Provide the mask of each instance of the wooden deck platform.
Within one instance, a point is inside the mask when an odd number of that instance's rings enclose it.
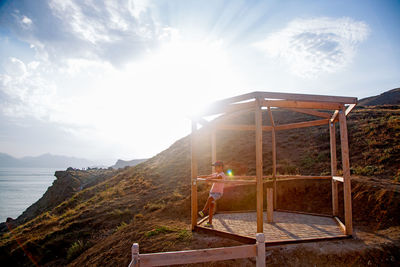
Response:
[[[309,241],[323,240],[348,237],[342,231],[335,219],[331,217],[303,214],[288,212],[274,211],[273,217],[274,223],[266,223],[266,212],[264,212],[264,229],[265,239],[267,244],[279,244],[300,242]],[[202,231],[208,232],[228,237],[247,243],[252,243],[255,239],[257,229],[256,216],[256,212],[246,212],[244,213],[218,213],[214,215],[212,228],[208,228],[203,225],[209,220],[204,220],[200,221],[196,229]]]

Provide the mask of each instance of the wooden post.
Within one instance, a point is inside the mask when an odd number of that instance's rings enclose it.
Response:
[[[128,267],[138,267],[140,265],[139,258],[139,247],[138,243],[134,243],[131,249],[132,259]]]
[[[213,164],[217,159],[216,146],[216,129],[213,129],[211,132],[211,160]],[[212,166],[212,171],[214,174],[215,170],[215,166]]]
[[[272,127],[272,132],[271,130],[272,136],[271,142],[272,144],[272,168],[273,186],[273,200],[274,204],[272,208],[277,209],[277,191],[276,172],[276,134],[274,121],[270,107],[268,107],[268,112],[269,114]]]
[[[331,173],[332,177],[337,175],[337,166],[336,145],[336,139],[335,122],[330,122],[329,124],[330,136],[330,145],[331,165]],[[332,215],[337,217],[338,213],[338,186],[337,182],[333,178],[332,180]]]
[[[256,265],[258,267],[265,267],[266,263],[265,254],[265,237],[263,233],[258,233],[257,232],[256,237],[257,252]]]
[[[263,172],[262,149],[262,116],[261,103],[261,99],[257,99],[257,104],[255,110],[255,123],[256,127],[255,131],[256,141],[255,139],[256,153],[256,181],[257,203],[257,233],[263,233]]]
[[[343,171],[343,175],[344,183],[343,181],[344,195],[344,207],[345,217],[346,235],[352,235],[352,209],[351,188],[350,165],[349,159],[348,136],[346,120],[345,111],[345,107],[343,106],[339,113],[340,133],[341,141],[342,163]]]
[[[192,124],[191,145],[191,216],[192,230],[195,230],[194,229],[197,224],[197,214],[198,210],[197,201],[197,178],[198,174],[197,159],[196,138],[197,132],[197,122],[193,120],[192,119]]]
[[[273,199],[274,192],[273,188],[268,187],[267,190],[267,221],[268,223],[272,223],[273,221],[273,213],[274,207],[273,203],[274,197]]]

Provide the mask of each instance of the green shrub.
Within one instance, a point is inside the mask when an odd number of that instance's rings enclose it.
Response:
[[[67,253],[67,260],[70,261],[74,259],[82,253],[85,249],[85,247],[83,241],[79,240],[75,242],[74,242],[68,250]]]
[[[128,224],[125,222],[121,222],[119,226],[116,227],[116,231],[119,231],[125,228]]]
[[[180,230],[178,233],[178,239],[182,241],[190,241],[192,238],[192,232],[187,230]]]
[[[145,233],[145,236],[148,237],[154,236],[162,233],[167,233],[174,232],[174,230],[166,226],[157,226],[156,228],[152,230]]]

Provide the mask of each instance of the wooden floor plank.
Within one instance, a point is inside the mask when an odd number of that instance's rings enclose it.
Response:
[[[295,213],[289,212],[274,211],[274,223],[267,223],[266,212],[264,212],[264,229],[265,239],[267,244],[274,244],[298,242],[318,240],[327,240],[337,238],[342,238],[346,237],[334,219],[330,217]],[[255,238],[257,228],[255,212],[244,212],[242,213],[227,213],[215,214],[213,220],[213,228],[206,232],[211,232],[225,233],[227,237],[234,235],[241,236],[247,238]],[[204,228],[205,222],[200,222],[199,227]]]

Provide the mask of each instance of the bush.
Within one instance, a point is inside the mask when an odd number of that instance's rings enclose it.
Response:
[[[74,242],[68,250],[67,253],[67,260],[70,261],[74,259],[82,253],[85,249],[85,247],[83,241],[79,240],[75,242]]]
[[[125,228],[128,224],[126,222],[122,222],[121,224],[120,222],[120,225],[116,227],[116,231],[119,231]]]
[[[167,233],[174,232],[174,230],[166,226],[157,226],[156,228],[152,230],[145,233],[145,236],[148,237],[154,236],[162,233]]]

